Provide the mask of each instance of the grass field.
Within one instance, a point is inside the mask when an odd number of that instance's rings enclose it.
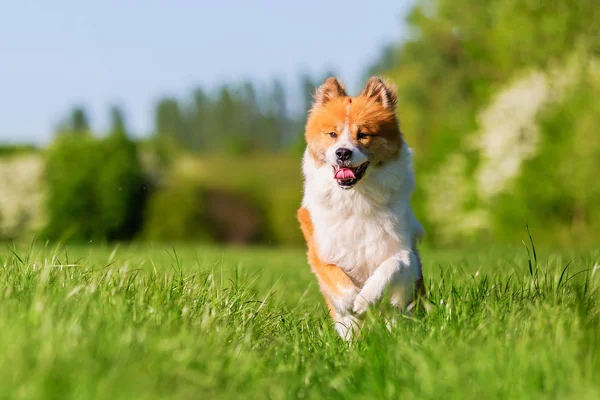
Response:
[[[479,399],[500,398],[600,398],[600,250],[573,253],[537,251],[535,257],[531,248],[491,248],[472,251],[422,251],[431,307],[404,318],[389,332],[380,318],[370,314],[362,339],[348,345],[337,338],[302,250],[228,249],[189,246],[130,246],[110,247],[91,245],[70,248],[5,246],[0,253],[0,399],[74,399],[329,398]]]

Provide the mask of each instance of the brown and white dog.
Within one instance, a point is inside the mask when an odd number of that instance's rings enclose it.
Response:
[[[307,145],[303,160],[304,196],[298,217],[308,248],[308,261],[318,281],[340,336],[348,340],[358,329],[362,315],[371,304],[377,303],[388,289],[392,305],[403,308],[410,304],[424,290],[420,258],[416,247],[417,240],[425,233],[411,210],[410,199],[415,184],[410,149],[403,140],[396,115],[396,88],[378,77],[372,77],[358,97],[349,97],[342,83],[335,78],[329,78],[317,90],[313,106],[309,113],[305,133]]]

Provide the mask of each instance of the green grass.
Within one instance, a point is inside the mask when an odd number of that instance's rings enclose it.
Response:
[[[526,249],[491,248],[465,252],[423,250],[424,266],[432,308],[403,318],[390,333],[381,318],[370,314],[362,339],[348,345],[337,338],[302,250],[230,249],[187,246],[123,246],[116,248],[91,245],[58,249],[49,247],[5,247],[0,253],[0,398],[114,399],[291,398],[445,398],[590,398],[600,398],[600,250],[576,253],[539,251],[528,256]]]

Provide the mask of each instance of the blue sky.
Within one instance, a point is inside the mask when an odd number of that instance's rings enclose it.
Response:
[[[153,123],[152,111],[158,98],[166,94],[184,99],[198,84],[210,89],[226,82],[236,83],[247,78],[264,85],[275,77],[280,78],[292,89],[303,71],[320,77],[326,70],[335,70],[352,92],[358,92],[365,69],[380,52],[384,44],[405,37],[403,20],[413,1],[373,0],[368,2],[331,0],[275,1],[209,1],[101,0],[96,1],[52,0],[0,0],[0,143],[48,142],[57,123],[73,105],[80,104],[86,107],[94,129],[106,129],[109,104],[119,104],[125,111],[130,128],[138,135],[149,133]]]

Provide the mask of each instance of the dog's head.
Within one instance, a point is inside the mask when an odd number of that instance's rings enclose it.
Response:
[[[343,84],[337,78],[328,78],[317,90],[314,103],[308,117],[305,131],[308,153],[319,167],[330,165],[332,177],[342,189],[350,189],[368,175],[368,170],[380,168],[388,162],[397,158],[402,147],[403,142],[396,115],[396,106],[397,96],[395,87],[378,77],[371,77],[360,95],[356,97],[349,97]]]

